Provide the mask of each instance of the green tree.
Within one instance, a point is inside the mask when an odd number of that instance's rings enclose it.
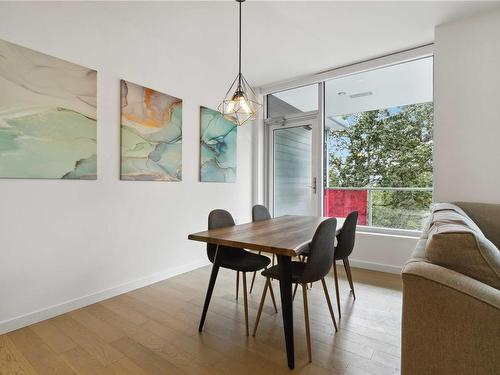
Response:
[[[342,117],[348,125],[344,130],[328,132],[329,152],[329,186],[352,187],[432,187],[432,142],[433,108],[432,102],[364,112]],[[432,192],[427,192],[382,190],[372,192],[372,210],[373,225],[414,229],[420,228],[423,215],[427,210],[432,201]]]

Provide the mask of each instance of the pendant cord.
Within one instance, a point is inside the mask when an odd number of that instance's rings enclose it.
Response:
[[[241,88],[241,43],[242,39],[241,34],[242,34],[241,30],[242,30],[241,24],[242,22],[242,18],[241,13],[242,15],[242,11],[241,6],[242,8],[242,2],[239,2],[239,82],[239,88]]]

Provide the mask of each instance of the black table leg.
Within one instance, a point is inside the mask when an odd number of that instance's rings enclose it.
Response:
[[[278,264],[280,268],[280,288],[283,322],[285,339],[287,354],[288,366],[290,369],[294,369],[294,345],[293,322],[292,292],[291,263],[291,256],[286,256],[278,255]]]
[[[199,332],[202,332],[203,327],[206,316],[211,298],[215,284],[218,273],[219,267],[217,264],[218,245],[217,245],[212,267],[211,274],[205,300],[202,314],[201,319],[199,325]]]

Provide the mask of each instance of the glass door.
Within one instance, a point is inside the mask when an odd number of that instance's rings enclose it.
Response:
[[[317,142],[318,132],[317,113],[311,116],[285,120],[280,124],[269,125],[269,165],[269,205],[275,217],[285,215],[318,215],[319,198],[320,192],[318,188],[319,177],[318,173]]]

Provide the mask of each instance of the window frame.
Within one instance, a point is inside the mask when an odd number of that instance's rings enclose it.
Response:
[[[321,142],[323,146],[322,151],[322,155],[317,158],[321,164],[320,168],[321,174],[318,178],[318,182],[322,183],[317,195],[318,205],[321,209],[320,213],[323,215],[324,208],[323,204],[324,200],[324,193],[327,163],[325,161],[326,155],[324,147],[325,143],[325,81],[399,64],[429,57],[434,57],[434,44],[430,43],[425,45],[367,60],[343,66],[319,73],[306,76],[292,80],[265,85],[259,88],[259,92],[262,96],[264,103],[264,109],[262,112],[262,121],[264,128],[264,192],[265,203],[269,205],[270,182],[268,177],[269,146],[268,126],[280,120],[277,118],[267,118],[268,108],[267,95],[308,85],[314,84],[318,84],[319,93],[318,98],[318,116]],[[361,225],[357,225],[359,232],[387,235],[414,237],[419,237],[423,231],[394,228],[389,228]]]

